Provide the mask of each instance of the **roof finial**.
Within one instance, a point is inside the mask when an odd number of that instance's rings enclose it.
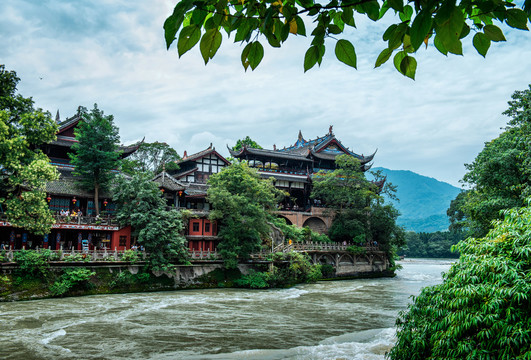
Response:
[[[299,130],[298,139],[300,141],[304,140],[303,139],[303,136],[301,130]]]
[[[209,148],[210,149],[212,149],[213,144],[211,142]]]
[[[60,123],[60,117],[59,110],[58,108],[56,115],[56,120],[55,118],[56,123]]]
[[[183,159],[186,158],[187,158],[187,151],[185,150],[183,154]]]
[[[329,128],[329,134],[332,135],[333,133],[333,125],[330,125]]]
[[[273,150],[277,150],[276,145],[277,144],[273,144]]]

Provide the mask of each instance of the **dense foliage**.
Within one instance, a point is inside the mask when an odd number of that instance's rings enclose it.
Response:
[[[483,238],[471,238],[458,244],[457,248],[462,255],[445,276],[442,284],[422,289],[421,293],[407,311],[402,313],[397,321],[398,331],[398,341],[389,354],[390,359],[527,359],[531,358],[531,201],[527,207],[504,211],[504,221],[497,222],[493,229]]]
[[[276,253],[272,255],[271,260],[274,266],[268,272],[251,271],[236,281],[236,286],[258,289],[262,288],[283,287],[289,286],[300,283],[310,283],[319,280],[322,276],[321,265],[312,265],[307,255],[302,253],[293,252],[287,253]]]
[[[15,227],[19,227],[36,234],[41,235],[48,233],[54,222],[46,200],[46,182],[58,179],[58,174],[55,167],[51,165],[48,157],[38,148],[42,145],[55,139],[57,128],[49,113],[33,107],[34,101],[30,98],[25,98],[17,92],[16,86],[20,80],[14,71],[6,71],[4,65],[0,65],[0,211],[4,211],[9,222]]]
[[[526,30],[531,12],[531,4],[529,0],[520,3],[521,9],[514,3],[494,0],[464,1],[447,0],[419,1],[387,0],[380,2],[376,0],[333,0],[322,2],[311,0],[243,0],[239,1],[217,0],[181,0],[176,5],[173,12],[164,22],[165,38],[168,49],[176,39],[179,57],[198,44],[205,64],[214,57],[222,42],[222,29],[229,35],[234,34],[234,41],[248,44],[242,48],[241,61],[245,69],[249,67],[254,70],[264,57],[264,48],[259,40],[261,34],[271,47],[281,47],[291,34],[305,36],[308,32],[313,39],[304,57],[304,71],[322,62],[328,40],[335,41],[334,51],[338,60],[356,69],[357,59],[354,45],[341,34],[348,33],[346,25],[356,28],[355,17],[365,16],[374,21],[380,21],[389,11],[399,18],[386,29],[382,36],[387,45],[376,59],[375,68],[389,60],[394,53],[393,62],[397,70],[405,76],[414,78],[417,65],[416,59],[412,56],[423,44],[432,44],[440,53],[462,55],[462,39],[472,36],[472,44],[480,55],[485,56],[492,42],[506,41],[503,32],[496,24],[504,23],[513,28]],[[305,30],[311,23],[311,29]]]
[[[83,288],[89,286],[89,279],[96,274],[96,273],[86,268],[73,268],[69,269],[66,269],[60,277],[54,284],[50,286],[50,292],[55,296],[62,296],[70,291],[75,288]]]
[[[406,233],[406,245],[398,251],[398,255],[404,255],[408,257],[423,258],[455,258],[459,257],[459,252],[451,250],[453,245],[455,245],[460,241],[464,240],[465,236],[464,232],[444,232],[439,231],[431,233],[419,232],[421,233],[409,232]]]
[[[178,169],[176,162],[181,159],[176,150],[166,143],[155,142],[153,143],[141,143],[139,147],[135,152],[125,159],[122,160],[122,171],[128,174],[133,175],[139,172],[147,172],[154,175],[163,171],[163,167],[166,171],[170,171]]]
[[[368,181],[361,170],[359,161],[351,156],[342,155],[336,158],[337,169],[330,172],[321,172],[315,177],[312,197],[323,201],[334,214],[334,220],[328,232],[330,239],[334,241],[378,244],[381,250],[391,253],[393,247],[404,245],[404,230],[396,224],[396,220],[399,215],[398,211],[391,205],[384,203],[380,188],[376,183]],[[390,191],[394,188],[388,183],[386,189]]]
[[[244,146],[251,148],[259,149],[263,148],[255,141],[248,136],[247,136],[243,139],[238,139],[236,143],[232,148],[232,150],[237,151],[241,150]]]
[[[248,260],[250,254],[260,249],[264,240],[268,239],[271,229],[269,223],[273,216],[272,212],[276,209],[278,201],[284,194],[273,186],[271,181],[260,178],[256,171],[250,168],[244,163],[234,163],[209,178],[208,200],[213,209],[210,213],[210,219],[220,223],[220,229],[218,234],[222,240],[217,248],[223,258],[227,268],[235,268],[239,260]]]
[[[118,128],[113,124],[113,115],[104,115],[103,111],[98,109],[96,103],[93,109],[89,112],[84,108],[80,108],[80,114],[82,118],[74,131],[77,142],[73,144],[72,149],[74,153],[69,155],[72,163],[75,167],[74,175],[79,176],[78,180],[80,187],[90,191],[94,191],[94,201],[96,214],[99,214],[99,196],[100,192],[109,188],[111,184],[114,174],[111,170],[117,169],[119,165],[118,161],[120,157],[118,150],[119,141]]]
[[[117,204],[117,218],[120,223],[132,226],[134,235],[138,236],[138,243],[143,245],[149,256],[148,261],[153,268],[160,269],[166,268],[173,263],[181,263],[186,261],[188,254],[185,248],[185,239],[181,234],[183,229],[182,214],[176,210],[168,210],[156,183],[150,181],[149,175],[144,174],[138,174],[129,179],[119,177],[114,193],[113,199]]]
[[[465,165],[468,171],[463,178],[463,182],[472,188],[460,194],[451,204],[448,214],[452,223],[452,229],[464,228],[473,236],[484,236],[491,227],[492,220],[501,219],[500,210],[524,206],[526,197],[531,195],[531,135],[531,86],[527,90],[515,92],[512,96],[513,101],[509,102],[510,107],[504,114],[512,117],[504,132],[497,138],[485,144],[484,148],[478,155],[472,164]]]

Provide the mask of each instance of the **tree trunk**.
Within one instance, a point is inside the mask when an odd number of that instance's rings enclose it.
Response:
[[[96,216],[99,215],[99,184],[96,184],[95,187],[94,192],[95,208]]]

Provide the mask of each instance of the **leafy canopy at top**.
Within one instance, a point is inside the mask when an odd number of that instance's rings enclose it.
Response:
[[[354,45],[348,40],[340,37],[348,27],[356,27],[355,17],[365,16],[374,21],[380,21],[387,12],[395,13],[396,22],[388,27],[382,35],[383,41],[387,42],[387,47],[383,48],[376,60],[375,67],[379,67],[393,56],[393,64],[401,74],[414,79],[417,65],[416,59],[412,55],[423,45],[433,44],[438,51],[445,55],[449,53],[462,55],[462,39],[471,37],[473,45],[479,54],[485,56],[492,42],[506,41],[505,37],[499,25],[503,23],[513,28],[527,30],[531,11],[531,0],[525,0],[520,7],[510,1],[491,0],[463,1],[447,0],[386,0],[379,2],[375,0],[326,0],[322,2],[311,0],[182,0],[176,4],[173,12],[164,22],[165,38],[168,49],[176,39],[179,57],[198,44],[205,64],[215,56],[222,42],[222,31],[234,36],[234,42],[245,43],[241,56],[241,62],[245,69],[255,69],[263,59],[264,49],[262,43],[266,42],[273,47],[281,47],[290,35],[311,36],[312,42],[304,57],[304,72],[321,63],[326,49],[326,38],[335,40],[334,52],[338,60],[353,68],[357,68],[357,58]],[[311,28],[307,30],[308,20],[312,21]]]

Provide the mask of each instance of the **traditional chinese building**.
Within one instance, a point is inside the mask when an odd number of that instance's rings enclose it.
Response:
[[[189,155],[185,151],[181,160],[177,162],[180,169],[172,173],[173,177],[185,186],[184,195],[184,200],[181,196],[179,206],[191,210],[193,215],[189,220],[187,225],[186,236],[190,251],[214,251],[219,241],[217,234],[217,224],[208,220],[208,213],[210,209],[210,204],[206,201],[206,197],[208,188],[207,181],[210,176],[221,171],[223,167],[230,165],[230,162],[217,152],[211,143],[208,148],[195,154]]]
[[[297,141],[291,146],[278,149],[274,146],[273,150],[263,149],[258,149],[245,146],[239,151],[235,151],[229,148],[229,152],[232,156],[241,160],[246,160],[251,167],[255,167],[263,178],[273,178],[276,187],[288,192],[291,196],[282,203],[282,210],[309,212],[312,207],[320,204],[310,202],[312,176],[321,170],[330,171],[336,169],[335,160],[337,156],[345,154],[354,157],[360,161],[362,171],[369,170],[376,151],[372,155],[366,156],[355,153],[342,144],[335,136],[330,125],[328,134],[309,140],[305,140],[300,130]]]
[[[15,249],[35,247],[57,249],[61,248],[81,250],[83,240],[88,240],[89,248],[102,248],[123,250],[129,248],[131,244],[131,227],[120,227],[114,217],[115,205],[112,201],[112,194],[104,192],[100,195],[99,206],[101,213],[100,217],[95,216],[94,196],[89,192],[79,189],[73,175],[74,167],[70,162],[68,154],[72,152],[71,147],[76,142],[74,130],[81,119],[79,110],[76,115],[61,122],[58,115],[56,119],[59,127],[56,140],[43,146],[42,150],[49,157],[51,162],[57,169],[60,175],[58,180],[47,183],[46,190],[50,208],[55,217],[56,222],[52,227],[51,233],[44,236],[33,235],[20,228],[14,228],[7,222],[0,222],[0,239],[7,245]],[[140,143],[120,147],[121,157],[125,158],[138,149]],[[10,239],[5,243],[5,238]]]

